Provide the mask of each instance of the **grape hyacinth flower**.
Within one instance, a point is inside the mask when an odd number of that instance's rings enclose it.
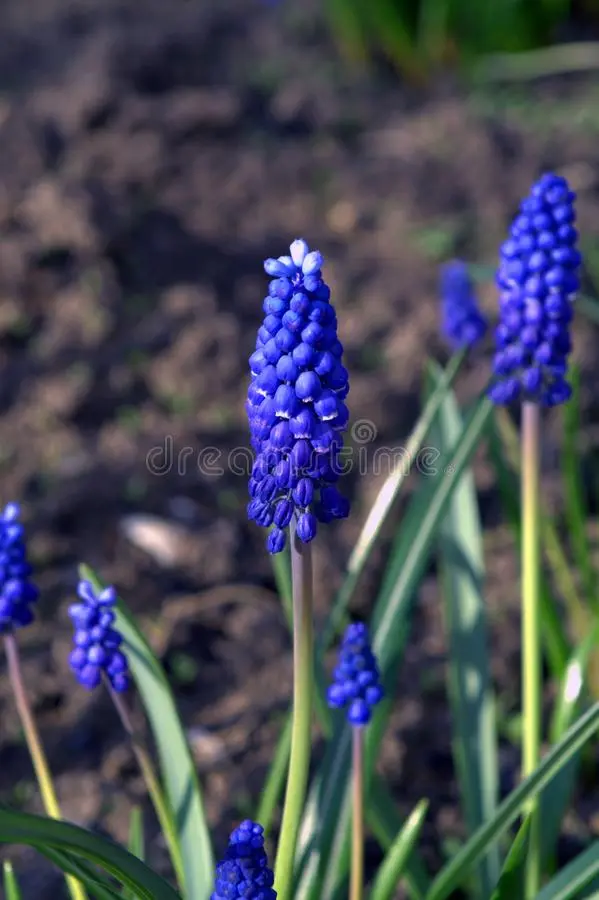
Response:
[[[443,266],[441,270],[440,287],[442,306],[442,331],[452,349],[457,350],[471,347],[483,338],[487,329],[487,322],[479,309],[473,283],[465,263],[457,259]]]
[[[258,333],[255,352],[250,357],[251,380],[246,403],[252,443],[257,455],[249,482],[248,517],[263,527],[272,527],[267,540],[267,549],[273,554],[284,550],[287,527],[294,521],[299,540],[308,544],[316,535],[318,522],[326,523],[349,514],[349,503],[335,487],[340,471],[341,434],[346,429],[349,416],[345,400],[349,391],[348,374],[342,363],[343,347],[337,336],[337,319],[321,271],[323,260],[318,250],[310,252],[305,240],[297,239],[290,245],[290,255],[266,260],[263,268],[272,278],[263,306],[265,317]]]
[[[209,900],[241,900],[241,898],[252,898],[252,900],[276,900],[277,894],[273,887],[273,873],[269,867],[264,844],[263,827],[250,820],[246,820],[231,833],[227,850],[223,860],[217,864],[214,890]]]
[[[114,608],[117,597],[114,587],[109,586],[97,593],[89,581],[81,579],[78,586],[79,602],[70,606],[69,613],[74,625],[74,648],[69,657],[69,661],[71,669],[82,686],[92,689],[98,686],[104,673],[115,692],[120,693],[126,691],[129,685],[129,673],[127,658],[119,649],[122,643],[122,637],[113,626],[115,618]]]
[[[380,702],[384,695],[376,660],[370,644],[368,628],[364,623],[352,623],[347,628],[340,649],[338,665],[334,671],[333,682],[328,691],[328,705],[333,708],[347,708],[347,718],[351,725],[360,727],[366,725],[370,720],[374,707]]]
[[[534,184],[528,197],[522,202],[519,213],[512,225],[509,238],[502,244],[496,281],[499,288],[500,320],[496,332],[496,352],[494,360],[494,382],[490,389],[490,396],[495,404],[508,404],[519,399],[547,406],[553,406],[566,402],[572,393],[566,378],[568,356],[571,350],[570,325],[573,315],[573,301],[580,285],[579,272],[581,256],[577,248],[578,233],[575,227],[575,195],[564,178],[553,174],[545,174]]]
[[[38,599],[39,591],[30,579],[32,570],[28,560],[23,526],[19,521],[21,510],[17,503],[8,503],[0,515],[0,633],[5,634],[15,629],[24,627],[30,624],[34,617],[32,607]]]

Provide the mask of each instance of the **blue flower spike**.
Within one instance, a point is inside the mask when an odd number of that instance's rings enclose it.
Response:
[[[288,526],[294,521],[298,538],[306,544],[314,539],[319,525],[349,515],[349,503],[335,487],[341,472],[342,433],[346,430],[349,414],[345,402],[349,389],[348,374],[342,363],[343,347],[337,336],[337,318],[330,300],[330,290],[322,278],[323,259],[319,251],[311,251],[304,240],[298,239],[290,245],[290,255],[266,260],[263,266],[272,279],[263,306],[265,315],[250,361],[251,378],[246,406],[252,442],[256,457],[249,483],[248,518],[264,528],[271,528],[266,544],[272,555],[285,549]]]
[[[566,379],[569,355],[571,351],[570,323],[573,317],[573,302],[580,286],[579,270],[582,259],[577,247],[578,233],[575,227],[575,195],[564,178],[553,174],[545,174],[534,184],[529,195],[523,202],[511,228],[510,235],[501,248],[496,280],[499,290],[500,319],[496,332],[496,350],[493,367],[495,379],[488,393],[495,404],[505,405],[520,399],[548,407],[565,403],[571,395],[571,388]]]
[[[277,894],[272,886],[274,882],[273,872],[269,867],[266,852],[264,848],[264,838],[262,826],[250,820],[245,820],[231,834],[227,850],[222,861],[217,864],[214,890],[209,900],[240,900],[240,898],[251,898],[251,900],[276,900]]]
[[[377,662],[371,647],[368,629],[364,623],[352,623],[347,628],[340,649],[338,663],[333,675],[333,681],[328,691],[328,705],[332,708],[343,708],[347,710],[347,719],[352,726],[359,727],[367,725],[371,718],[373,709],[382,700],[384,693],[381,683]]]
[[[487,330],[487,321],[480,311],[473,283],[465,263],[457,259],[444,265],[441,270],[440,285],[442,312],[442,331],[452,349],[457,350],[472,347],[483,338]]]
[[[70,667],[80,684],[84,687],[91,690],[99,685],[103,675],[107,678],[113,690],[117,693],[124,693],[129,687],[129,670],[127,658],[121,650],[122,636],[114,627],[115,617],[114,607],[117,599],[115,588],[110,586],[97,593],[90,582],[82,579],[78,586],[79,601],[68,609],[75,629],[73,641],[74,647],[69,658]]]
[[[33,607],[39,597],[39,591],[30,578],[32,569],[28,561],[24,527],[19,521],[21,512],[18,503],[8,503],[0,515],[0,633],[5,634],[15,629],[26,627],[34,620]]]

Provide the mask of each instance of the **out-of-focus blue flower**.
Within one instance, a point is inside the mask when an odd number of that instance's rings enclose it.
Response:
[[[500,262],[496,277],[499,290],[500,319],[496,332],[496,350],[493,367],[495,379],[490,389],[490,397],[496,404],[506,404],[522,398],[548,407],[564,403],[571,396],[571,388],[566,379],[569,354],[571,350],[570,324],[573,317],[573,301],[580,285],[579,274],[581,256],[577,248],[578,233],[575,227],[575,195],[564,178],[546,173],[537,181],[524,201],[500,252]]]
[[[465,263],[455,260],[444,265],[441,270],[440,287],[442,306],[442,331],[453,350],[471,347],[485,336],[488,324],[479,309],[473,283]]]
[[[330,289],[323,281],[321,270],[323,259],[318,251],[310,251],[305,241],[298,239],[291,244],[290,255],[266,260],[263,268],[272,278],[263,306],[265,317],[258,333],[255,352],[250,357],[251,380],[246,407],[249,421],[252,444],[257,454],[249,484],[248,517],[260,525],[271,529],[267,541],[268,552],[279,553],[285,546],[287,529],[294,518],[299,540],[308,543],[315,537],[318,523],[346,517],[349,512],[349,503],[334,486],[342,469],[340,455],[349,416],[345,402],[349,389],[348,374],[342,363],[343,347],[337,336],[337,319],[330,301]]]
[[[127,658],[121,651],[122,637],[114,627],[115,617],[114,608],[117,597],[114,587],[110,586],[97,593],[89,581],[82,579],[78,585],[79,601],[69,607],[69,614],[74,624],[74,647],[69,658],[70,667],[80,684],[89,690],[98,686],[104,673],[113,688],[118,693],[126,691],[129,685],[129,670]]]
[[[210,900],[240,900],[240,898],[251,898],[251,900],[276,900],[277,895],[272,886],[274,882],[273,873],[269,867],[264,844],[263,827],[250,820],[246,820],[231,833],[227,850],[223,859],[217,866],[214,888]]]
[[[30,579],[32,568],[28,562],[23,524],[19,523],[20,507],[15,503],[8,503],[0,515],[0,633],[6,633],[14,629],[25,627],[33,621],[34,616],[32,608],[39,595],[39,591]]]
[[[377,663],[371,648],[367,626],[362,623],[353,623],[348,626],[341,645],[338,663],[333,675],[333,681],[328,691],[328,705],[333,708],[347,708],[347,720],[354,726],[365,726],[370,720],[373,708],[380,702],[384,695]]]

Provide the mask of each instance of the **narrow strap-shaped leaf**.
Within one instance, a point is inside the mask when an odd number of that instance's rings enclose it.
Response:
[[[72,824],[12,810],[0,806],[0,843],[20,844],[35,847],[56,849],[82,858],[97,865],[115,877],[123,885],[133,889],[140,900],[181,900],[180,895],[162,878],[120,846]]]
[[[199,783],[193,758],[178,714],[170,685],[162,667],[123,601],[119,598],[116,614],[116,626],[124,639],[129,662],[148,717],[158,752],[162,776],[174,818],[174,826],[178,835],[185,876],[185,892],[187,896],[201,900],[209,897],[213,885],[214,867],[212,850]],[[104,586],[94,572],[86,565],[80,565],[81,577],[91,582],[97,590]]]
[[[284,786],[287,773],[287,766],[289,757],[291,740],[291,719],[287,717],[280,735],[272,762],[270,766],[268,776],[261,792],[261,797],[255,821],[261,823],[266,837],[269,833],[273,823],[274,814]]]
[[[593,880],[599,877],[599,841],[594,841],[590,846],[567,865],[541,890],[536,900],[579,900],[582,896],[581,892],[584,888],[588,888]],[[584,896],[590,898],[590,893],[585,892]],[[598,894],[593,894],[594,898]]]
[[[474,480],[471,472],[467,470],[462,477],[450,501],[439,532],[439,544],[448,650],[449,696],[453,719],[453,752],[466,822],[469,835],[493,816],[497,805],[499,774],[494,698],[489,667],[489,648],[485,599],[483,594],[484,564],[480,519]],[[455,444],[464,428],[456,397],[451,390],[445,398],[432,432],[437,438],[437,445],[443,452]],[[499,847],[495,845],[483,860],[477,873],[478,897],[488,898],[498,880],[500,869]],[[431,365],[429,375],[433,388],[439,382],[440,371],[437,365]]]
[[[478,830],[461,848],[435,879],[427,896],[427,900],[445,900],[466,878],[473,868],[487,851],[489,846],[503,834],[522,811],[526,804],[540,793],[570,760],[599,729],[599,704],[595,704],[586,714],[582,716],[557,745],[550,750],[534,773],[517,787],[500,805],[493,819]]]
[[[389,690],[393,686],[406,643],[414,600],[441,518],[465,468],[489,420],[492,409],[490,401],[485,397],[480,400],[466,424],[457,446],[439,465],[437,473],[421,481],[420,488],[413,497],[392,548],[386,572],[375,607],[372,626],[373,643],[384,682]],[[350,763],[351,737],[341,717],[337,717],[336,733],[328,748],[309,798],[300,839],[300,879],[295,900],[329,900],[335,895],[337,887],[347,876],[349,859]],[[368,789],[391,706],[390,701],[383,701],[367,731],[365,770]],[[452,477],[447,477],[447,468],[451,467]]]
[[[21,893],[18,884],[17,879],[10,861],[5,861],[3,865],[3,883],[5,896],[6,900],[21,900]]]
[[[112,883],[97,870],[84,860],[58,849],[37,845],[36,850],[64,873],[72,875],[80,881],[95,900],[122,900],[122,893],[115,888]]]
[[[427,800],[421,800],[407,819],[378,869],[370,895],[370,900],[392,900],[402,879],[408,858],[420,835],[429,805]]]

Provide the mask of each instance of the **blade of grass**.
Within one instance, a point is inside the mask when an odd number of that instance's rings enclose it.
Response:
[[[60,870],[77,878],[87,889],[90,894],[97,900],[122,900],[122,893],[116,890],[110,882],[100,874],[100,872],[84,861],[65,852],[53,848],[37,846],[36,850]]]
[[[178,836],[185,876],[185,894],[199,900],[208,898],[212,889],[214,866],[211,843],[195,765],[165,672],[120,597],[116,613],[116,627],[123,636],[130,666],[150,724],[156,745],[163,779],[173,816],[173,826]],[[101,590],[103,585],[90,567],[81,564],[80,577],[90,581],[96,590]]]
[[[580,892],[592,882],[599,874],[599,840],[595,842],[561,870],[549,883],[542,888],[536,900],[578,900],[584,895]]]
[[[268,836],[272,827],[274,815],[278,803],[282,794],[287,772],[291,740],[291,719],[287,717],[280,735],[267,779],[262,789],[260,801],[256,815],[256,821],[260,823],[264,829],[264,835]]]
[[[421,800],[410,815],[403,826],[378,869],[370,895],[370,900],[392,900],[402,879],[407,861],[414,846],[419,838],[429,805],[427,800]]]
[[[124,885],[134,890],[140,900],[181,900],[180,895],[162,878],[118,845],[72,824],[0,807],[0,843],[23,845],[39,848],[42,853],[48,849],[62,851],[69,856],[73,855],[93,863],[112,875]]]
[[[426,900],[444,900],[461,884],[471,870],[487,851],[489,846],[503,834],[522,811],[524,807],[542,791],[570,760],[599,729],[599,704],[596,705],[581,717],[556,746],[549,751],[535,772],[519,785],[500,805],[494,818],[477,831],[461,848],[435,879]]]
[[[6,900],[21,900],[21,893],[18,884],[17,879],[10,861],[5,861],[3,865],[3,879],[4,891]]]
[[[572,365],[570,379],[573,389],[572,399],[564,406],[563,417],[562,473],[563,477],[566,526],[572,548],[574,560],[582,578],[583,592],[589,602],[593,603],[596,610],[596,596],[597,574],[593,566],[587,531],[588,512],[586,508],[585,497],[581,474],[580,457],[578,447],[578,439],[580,432],[580,373],[578,367]]]
[[[492,409],[490,401],[485,396],[477,405],[466,424],[457,446],[441,463],[443,470],[421,482],[420,488],[413,497],[392,548],[389,562],[375,607],[372,625],[373,643],[384,683],[388,689],[392,687],[403,653],[411,620],[413,603],[441,518],[465,468],[490,418]],[[310,897],[325,900],[334,896],[337,886],[346,877],[349,859],[349,828],[350,786],[348,780],[351,739],[338,717],[335,736],[329,745],[310,796],[305,815],[301,841],[300,880],[296,900]],[[366,736],[366,782],[368,791],[378,750],[391,708],[389,700],[380,704]]]
[[[497,805],[499,774],[494,699],[489,668],[489,652],[485,601],[483,592],[484,564],[480,519],[473,475],[468,470],[462,477],[450,501],[439,531],[439,545],[449,662],[449,695],[453,720],[453,752],[463,808],[469,835],[493,816]],[[463,422],[455,395],[450,391],[446,396],[433,430],[435,444],[443,452],[456,444],[463,429]],[[494,846],[477,871],[478,897],[488,898],[500,875],[499,846]],[[433,389],[439,380],[439,368],[431,364],[428,378]]]

